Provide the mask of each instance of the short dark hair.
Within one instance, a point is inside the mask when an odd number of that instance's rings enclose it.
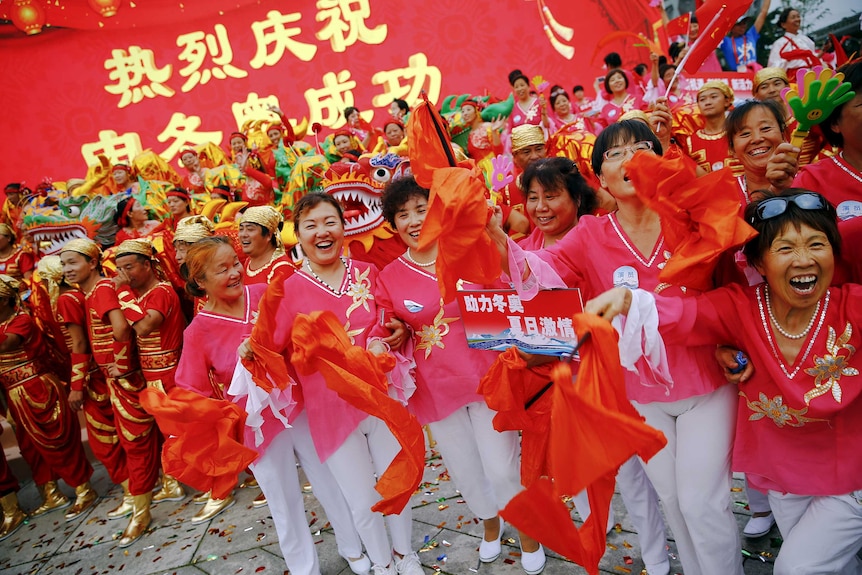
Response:
[[[299,230],[299,222],[303,213],[310,210],[323,203],[327,203],[335,207],[342,224],[346,223],[344,218],[342,206],[334,196],[320,192],[314,192],[305,195],[294,205],[293,216],[294,229]]]
[[[419,196],[428,199],[430,194],[429,190],[419,185],[413,175],[399,178],[389,182],[384,189],[382,195],[382,210],[384,219],[395,229],[395,217],[398,211],[414,196]]]
[[[514,83],[519,79],[523,79],[529,87],[530,82],[526,75],[519,69],[515,69],[508,74],[508,79],[511,86],[514,86]]]
[[[347,119],[354,112],[360,113],[359,112],[358,108],[351,106],[350,107],[346,107],[344,111],[344,118]]]
[[[807,189],[797,188],[790,188],[758,202],[749,204],[745,211],[745,218],[759,234],[744,246],[743,251],[749,263],[756,265],[761,263],[764,255],[776,238],[788,225],[792,225],[798,230],[802,224],[824,233],[831,245],[835,257],[841,256],[841,238],[838,228],[838,220],[835,207],[822,195]],[[766,220],[762,220],[756,217],[756,211],[761,202],[777,197],[789,197],[803,193],[813,193],[821,197],[826,205],[826,209],[816,210],[806,210],[799,207],[793,202],[788,201],[786,210],[782,214]]]
[[[622,61],[621,57],[618,53],[614,52],[610,52],[605,56],[603,61],[607,65],[608,69],[619,68],[622,66]]]
[[[397,99],[397,98],[393,100],[393,103],[397,104],[399,108],[405,112],[409,112],[410,108],[406,101],[402,99]]]
[[[792,11],[800,12],[797,8],[789,7],[785,7],[779,14],[777,23],[780,28],[782,24],[787,22]]]
[[[611,78],[616,75],[622,75],[625,81],[625,86],[627,90],[629,86],[629,82],[628,75],[621,69],[614,69],[609,72],[605,77],[603,84],[607,94],[612,94],[609,84]]]
[[[666,72],[671,69],[675,71],[677,67],[675,65],[669,64],[666,64],[659,66],[659,79],[663,79]]]
[[[633,71],[639,75],[639,76],[643,76],[646,72],[648,69],[647,65],[643,63],[639,63],[634,67]]]
[[[835,108],[829,116],[824,122],[822,131],[827,142],[834,146],[844,148],[844,138],[843,134],[833,131],[832,127],[836,125],[840,120],[843,111],[849,102]],[[862,60],[856,59],[855,61],[846,64],[838,68],[837,72],[842,72],[845,76],[844,81],[851,83],[851,88],[856,94],[857,99],[862,92]]]
[[[658,155],[663,155],[663,149],[660,141],[650,127],[643,120],[632,119],[620,121],[610,125],[601,132],[595,141],[591,159],[591,165],[596,176],[601,174],[605,151],[616,146],[623,145],[631,139],[637,142],[642,141],[648,141],[652,142],[654,152]]]
[[[522,178],[522,185],[526,195],[533,182],[537,182],[545,189],[565,189],[569,195],[577,206],[577,217],[592,214],[597,205],[597,197],[595,192],[580,173],[576,162],[564,157],[553,157],[540,159],[530,164],[526,169]]]
[[[770,100],[763,101],[754,99],[750,99],[732,110],[728,115],[725,122],[726,135],[730,151],[733,151],[733,138],[742,128],[746,118],[751,111],[758,108],[764,108],[772,114],[776,121],[780,131],[783,133],[786,128],[783,111],[777,102]]]
[[[575,85],[572,89],[572,93],[574,94],[575,92],[582,91],[584,90],[584,86],[582,85]]]

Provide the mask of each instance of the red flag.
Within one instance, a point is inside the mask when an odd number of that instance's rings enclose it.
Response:
[[[708,0],[696,11],[697,19],[701,26],[701,30],[697,40],[693,43],[680,68],[689,73],[696,73],[710,53],[714,52],[733,26],[746,12],[752,4],[752,0]]]
[[[665,29],[668,36],[672,37],[677,36],[684,36],[688,35],[691,18],[691,13],[686,13],[670,21],[665,25]]]

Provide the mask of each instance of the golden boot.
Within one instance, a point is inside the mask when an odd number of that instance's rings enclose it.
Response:
[[[232,495],[228,495],[225,499],[214,499],[210,498],[205,505],[191,520],[191,524],[198,524],[209,520],[215,517],[225,510],[232,506],[236,502]]]
[[[118,543],[120,548],[124,548],[129,546],[140,538],[149,526],[151,522],[150,508],[153,496],[151,492],[146,494],[132,496],[133,506],[133,513],[130,521]]]
[[[206,504],[209,500],[212,492],[207,492],[200,492],[195,494],[192,499],[193,504],[198,505],[202,505]]]
[[[113,520],[125,518],[133,513],[133,502],[132,497],[129,491],[128,479],[122,482],[121,485],[123,489],[123,498],[121,504],[116,508],[106,513],[107,518]]]
[[[27,516],[19,507],[16,492],[12,492],[0,498],[0,506],[2,506],[3,516],[3,521],[0,525],[0,541],[10,537],[24,522]]]
[[[71,521],[77,518],[93,505],[97,498],[97,494],[88,481],[75,488],[76,494],[76,499],[73,505],[65,515],[65,521]]]
[[[253,508],[258,508],[266,506],[267,502],[265,494],[261,490],[261,493],[256,496],[252,502]]]
[[[180,501],[184,499],[186,495],[186,493],[183,487],[175,477],[163,473],[162,478],[162,487],[153,497],[153,504],[165,501]]]
[[[37,516],[52,511],[69,507],[70,501],[59,489],[56,481],[52,480],[39,487],[43,497],[43,502],[37,509],[31,512],[31,516]]]

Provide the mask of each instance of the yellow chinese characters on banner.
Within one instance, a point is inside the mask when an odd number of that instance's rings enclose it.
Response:
[[[211,142],[217,145],[221,144],[223,136],[221,131],[200,132],[201,120],[200,116],[188,116],[176,111],[172,116],[167,127],[156,138],[161,143],[170,142],[169,146],[158,154],[167,161],[172,160],[183,148],[191,146],[199,146]]]
[[[388,106],[395,99],[402,99],[408,102],[415,102],[419,100],[420,93],[424,88],[430,101],[437,102],[440,94],[442,78],[439,68],[428,64],[427,56],[422,52],[409,56],[407,67],[388,71],[383,71],[375,73],[372,78],[372,84],[384,86],[384,93],[374,97],[372,101],[373,106],[378,107]],[[402,80],[407,83],[402,85]]]
[[[286,24],[295,23],[301,19],[301,13],[292,13],[285,15],[275,10],[267,12],[267,19],[252,23],[252,30],[257,46],[256,52],[249,64],[253,69],[259,69],[265,66],[272,66],[278,63],[284,55],[285,51],[289,51],[300,60],[307,62],[313,58],[317,51],[317,46],[301,42],[294,39],[302,30],[298,27],[287,28]]]
[[[138,46],[130,46],[128,50],[114,49],[110,58],[105,61],[104,66],[109,72],[109,79],[114,80],[116,84],[104,86],[107,92],[121,96],[117,106],[120,108],[141,102],[145,97],[154,98],[158,95],[169,97],[173,96],[175,91],[164,84],[170,79],[173,67],[169,64],[161,68],[156,67],[154,52],[149,49],[143,49]]]
[[[380,45],[386,38],[388,29],[386,24],[380,24],[372,29],[368,28],[365,21],[370,15],[370,8],[368,0],[318,0],[316,6],[318,10],[316,17],[316,22],[325,22],[324,26],[316,34],[317,39],[331,42],[332,50],[336,52],[343,52],[358,41],[371,45]]]
[[[206,34],[202,31],[191,32],[177,37],[177,46],[182,47],[182,52],[178,55],[179,60],[188,62],[187,66],[179,70],[180,77],[188,78],[181,88],[182,92],[188,92],[198,85],[205,85],[214,77],[223,81],[226,77],[237,78],[243,78],[249,76],[247,72],[236,67],[232,64],[233,54],[225,26],[217,23],[214,27],[215,34]],[[214,65],[209,68],[203,68],[207,55],[211,58]]]
[[[131,165],[132,161],[142,150],[141,140],[139,134],[135,132],[129,132],[119,136],[114,130],[101,130],[98,135],[99,141],[82,145],[81,150],[82,155],[87,165],[91,166],[99,163],[98,155],[104,155],[114,163],[125,163]]]

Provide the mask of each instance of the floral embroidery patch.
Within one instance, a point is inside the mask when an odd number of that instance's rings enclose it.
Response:
[[[814,399],[823,395],[830,391],[835,401],[840,404],[842,400],[842,391],[839,380],[844,376],[855,376],[860,373],[857,369],[849,365],[849,361],[855,352],[855,347],[848,343],[852,335],[852,327],[848,321],[840,338],[831,326],[828,329],[828,335],[826,347],[827,352],[823,357],[814,356],[815,367],[806,369],[805,372],[815,378],[815,387],[804,394],[804,399],[807,406]],[[848,351],[846,355],[841,354],[842,349]]]
[[[435,346],[444,349],[445,345],[442,340],[449,332],[449,328],[448,324],[460,318],[444,318],[444,304],[441,297],[440,304],[440,309],[438,313],[435,317],[432,325],[423,325],[421,329],[417,334],[420,340],[416,346],[416,350],[425,350],[425,358],[427,359]]]
[[[756,421],[765,418],[769,418],[779,427],[789,426],[792,427],[802,427],[805,423],[817,421],[827,421],[823,419],[811,418],[804,417],[809,408],[794,409],[785,404],[782,396],[778,395],[771,399],[767,397],[765,393],[760,392],[758,401],[751,401],[743,391],[738,394],[744,398],[749,409],[754,412],[749,417],[749,421]]]

